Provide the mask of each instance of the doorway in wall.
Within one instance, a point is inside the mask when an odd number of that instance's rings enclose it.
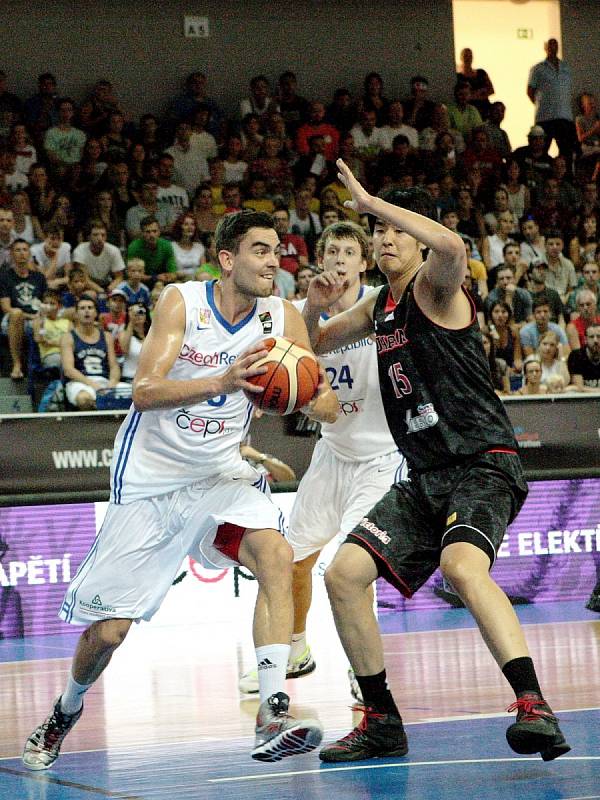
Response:
[[[559,0],[453,0],[454,38],[456,63],[460,63],[460,54],[463,48],[469,47],[474,53],[473,66],[487,70],[494,86],[495,93],[490,100],[500,100],[506,105],[506,116],[502,127],[507,131],[513,149],[527,143],[527,134],[534,121],[534,106],[526,95],[527,80],[531,66],[545,59],[544,42],[553,37],[559,42],[559,57],[562,57]],[[553,141],[550,153],[556,146]]]

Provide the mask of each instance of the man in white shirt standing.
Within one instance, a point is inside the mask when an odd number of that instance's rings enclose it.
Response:
[[[173,155],[167,151],[161,154],[158,164],[158,184],[157,201],[159,206],[169,208],[174,212],[175,218],[189,208],[189,197],[186,189],[181,186],[174,183],[173,179],[174,175],[175,163]]]
[[[209,180],[210,176],[207,159],[200,148],[193,142],[191,126],[186,122],[179,122],[176,128],[174,144],[165,151],[174,158],[174,171],[188,195],[193,195],[197,187],[201,182]]]
[[[393,139],[400,134],[406,136],[412,149],[418,149],[419,145],[418,134],[417,130],[409,125],[403,124],[404,115],[403,106],[400,100],[391,101],[388,111],[388,124],[381,128],[381,132],[385,139],[384,150],[392,151],[393,144]]]

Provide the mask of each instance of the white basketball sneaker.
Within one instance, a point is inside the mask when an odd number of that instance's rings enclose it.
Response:
[[[317,747],[321,743],[323,736],[323,728],[316,719],[298,720],[294,719],[288,712],[289,704],[289,697],[284,692],[279,692],[271,696],[260,705],[256,722],[256,733],[255,746],[251,754],[253,759],[265,762],[276,762],[286,757],[309,752]]]
[[[78,720],[83,712],[83,707],[73,715],[68,715],[60,710],[60,696],[56,701],[50,714],[43,723],[34,730],[26,742],[22,758],[24,764],[31,770],[41,770],[49,768],[58,757],[63,740]]]

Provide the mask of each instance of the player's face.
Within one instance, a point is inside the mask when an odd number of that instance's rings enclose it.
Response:
[[[279,237],[274,229],[262,228],[251,228],[241,240],[238,252],[231,254],[232,260],[232,275],[234,286],[238,293],[250,297],[267,297],[272,294],[274,277],[279,264],[280,250]]]
[[[416,262],[422,259],[421,247],[418,241],[407,233],[394,227],[383,221],[377,219],[373,232],[373,252],[376,263],[385,275],[402,273]]]
[[[320,265],[327,271],[334,271],[347,280],[350,286],[360,283],[360,274],[366,270],[366,262],[363,257],[359,242],[352,238],[347,237],[336,239],[329,237],[326,242]]]

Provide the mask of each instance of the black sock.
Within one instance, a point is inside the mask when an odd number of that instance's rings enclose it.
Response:
[[[511,660],[506,663],[502,669],[503,673],[510,684],[517,697],[524,692],[535,692],[542,696],[532,659],[529,657],[520,657]]]
[[[364,705],[384,713],[389,713],[400,716],[392,695],[388,687],[386,679],[386,669],[376,675],[363,676],[355,675],[357,681],[360,687],[362,693]]]

